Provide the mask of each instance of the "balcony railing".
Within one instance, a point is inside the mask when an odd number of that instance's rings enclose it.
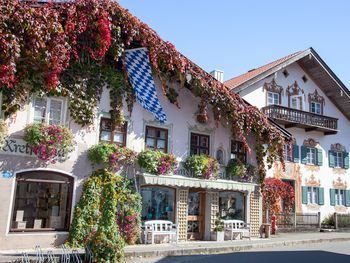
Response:
[[[299,110],[285,107],[278,105],[272,105],[262,108],[263,113],[277,122],[281,124],[284,124],[286,128],[297,127],[304,128],[306,132],[314,130],[324,132],[325,135],[329,134],[333,134],[337,133],[337,125],[338,119],[309,112]]]

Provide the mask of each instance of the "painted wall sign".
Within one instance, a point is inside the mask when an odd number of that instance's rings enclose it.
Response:
[[[36,157],[34,153],[32,151],[28,144],[25,140],[17,138],[9,138],[5,140],[3,147],[0,148],[0,155],[13,155],[31,157]],[[75,148],[75,149],[71,154],[70,152],[69,158],[72,159],[77,158],[77,148]],[[64,153],[62,151],[62,155],[59,151],[57,161],[63,160],[59,157],[64,157]]]
[[[7,139],[6,139],[3,146],[0,150],[0,154],[4,154],[8,155],[9,154],[14,155],[31,156],[35,157],[27,142],[22,139],[9,138]]]

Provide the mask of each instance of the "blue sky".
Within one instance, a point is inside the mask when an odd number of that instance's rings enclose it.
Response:
[[[294,52],[308,48],[313,47],[328,65],[349,89],[350,87],[350,0],[336,0],[332,1],[322,0],[300,0],[288,1],[266,0],[246,0],[242,1],[228,0],[213,1],[205,0],[120,0],[119,3],[155,30],[165,40],[172,42],[178,50],[206,70],[221,69],[225,71],[225,80]]]

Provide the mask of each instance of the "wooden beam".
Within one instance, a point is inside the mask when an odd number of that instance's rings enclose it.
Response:
[[[337,134],[337,131],[332,131],[328,132],[324,132],[325,137],[327,135],[332,135]]]

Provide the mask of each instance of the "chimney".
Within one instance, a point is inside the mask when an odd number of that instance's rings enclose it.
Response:
[[[222,83],[224,82],[224,71],[220,70],[214,70],[209,73],[216,79]]]

